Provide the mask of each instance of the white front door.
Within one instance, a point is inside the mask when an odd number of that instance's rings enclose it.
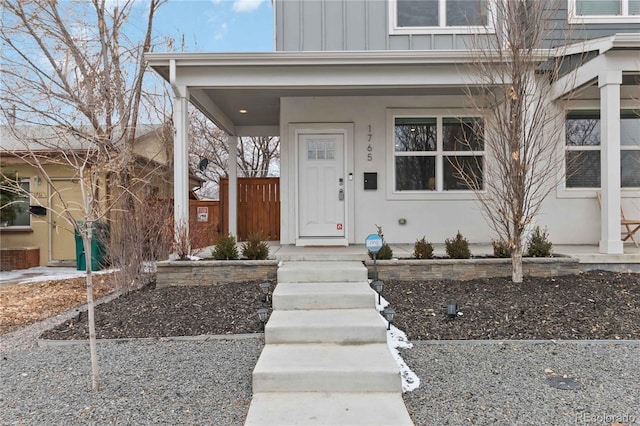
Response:
[[[346,183],[344,177],[344,134],[339,133],[315,134],[303,134],[298,134],[298,165],[299,183],[298,187],[299,213],[299,234],[301,238],[345,237],[345,211]]]

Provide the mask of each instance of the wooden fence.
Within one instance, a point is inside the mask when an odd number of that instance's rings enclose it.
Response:
[[[260,233],[263,240],[280,240],[280,195],[279,178],[238,178],[237,241],[244,241],[252,233]],[[220,184],[220,215],[222,224],[220,228],[224,234],[228,233],[228,178],[222,178]]]
[[[191,244],[192,248],[200,248],[210,246],[216,244],[219,236],[220,212],[220,201],[189,200],[189,231]]]

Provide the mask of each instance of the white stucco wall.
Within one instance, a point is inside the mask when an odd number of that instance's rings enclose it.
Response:
[[[362,243],[367,235],[376,231],[375,224],[382,225],[386,241],[393,243],[411,243],[425,235],[430,242],[443,243],[445,239],[453,237],[459,229],[471,243],[488,243],[495,237],[483,217],[472,193],[442,193],[429,195],[430,199],[398,199],[388,187],[393,169],[388,113],[389,109],[411,108],[430,109],[461,108],[465,103],[465,96],[433,96],[429,97],[346,97],[282,98],[281,103],[281,138],[282,190],[289,196],[283,197],[282,214],[282,244],[294,244],[296,238],[294,167],[293,148],[295,141],[290,140],[289,128],[291,123],[354,123],[353,158],[347,158],[347,174],[354,173],[354,189],[355,223],[350,224],[353,231],[353,243]],[[552,192],[544,203],[541,211],[535,222],[548,228],[552,242],[559,244],[597,244],[600,234],[600,214],[594,191],[574,191],[570,193],[560,189]],[[363,172],[378,172],[378,189],[374,191],[363,189]],[[638,200],[623,199],[625,208],[640,210],[637,205]],[[563,134],[557,134],[559,154],[563,149]],[[367,147],[370,142],[372,146],[372,161],[367,160]],[[400,218],[406,219],[406,225],[399,225]],[[371,142],[366,141],[371,132]],[[558,108],[558,115],[564,113]]]

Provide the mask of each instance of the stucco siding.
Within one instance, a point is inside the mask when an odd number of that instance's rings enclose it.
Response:
[[[389,158],[392,154],[390,147],[387,113],[388,108],[460,108],[467,102],[463,96],[409,97],[350,97],[282,98],[282,162],[287,165],[288,170],[295,171],[294,144],[287,130],[289,123],[353,123],[355,130],[353,144],[353,158],[347,158],[346,173],[353,173],[354,181],[355,213],[354,233],[356,242],[362,242],[367,235],[376,231],[375,225],[383,226],[385,237],[391,243],[411,243],[425,235],[429,241],[441,243],[447,238],[452,238],[459,229],[472,243],[486,243],[495,237],[481,213],[474,196],[445,193],[435,199],[422,199],[402,200],[390,198],[388,189],[389,173],[394,173]],[[593,192],[584,191],[567,198],[552,190],[535,222],[549,229],[551,240],[558,244],[595,244],[599,241],[600,217],[598,205]],[[291,196],[288,210],[283,208],[283,243],[294,243],[296,234],[294,172],[283,176],[281,189]],[[363,190],[363,176],[364,172],[378,172],[378,190]],[[372,161],[367,160],[367,146],[372,143]],[[562,142],[558,138],[558,149],[561,154],[563,147]],[[623,205],[629,205],[636,201],[624,199]],[[370,125],[372,135],[371,142],[367,142]],[[398,219],[406,219],[406,225],[401,225]]]

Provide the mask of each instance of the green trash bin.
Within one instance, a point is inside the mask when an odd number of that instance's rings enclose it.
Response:
[[[97,271],[103,269],[106,265],[106,250],[105,243],[109,235],[109,231],[108,224],[103,222],[94,222],[93,226],[91,244],[92,257],[91,260],[91,271]],[[81,235],[77,232],[75,232],[76,256],[76,264],[77,270],[86,270],[86,258],[84,250],[84,246]],[[78,224],[81,228],[83,226],[83,222],[79,220]]]

